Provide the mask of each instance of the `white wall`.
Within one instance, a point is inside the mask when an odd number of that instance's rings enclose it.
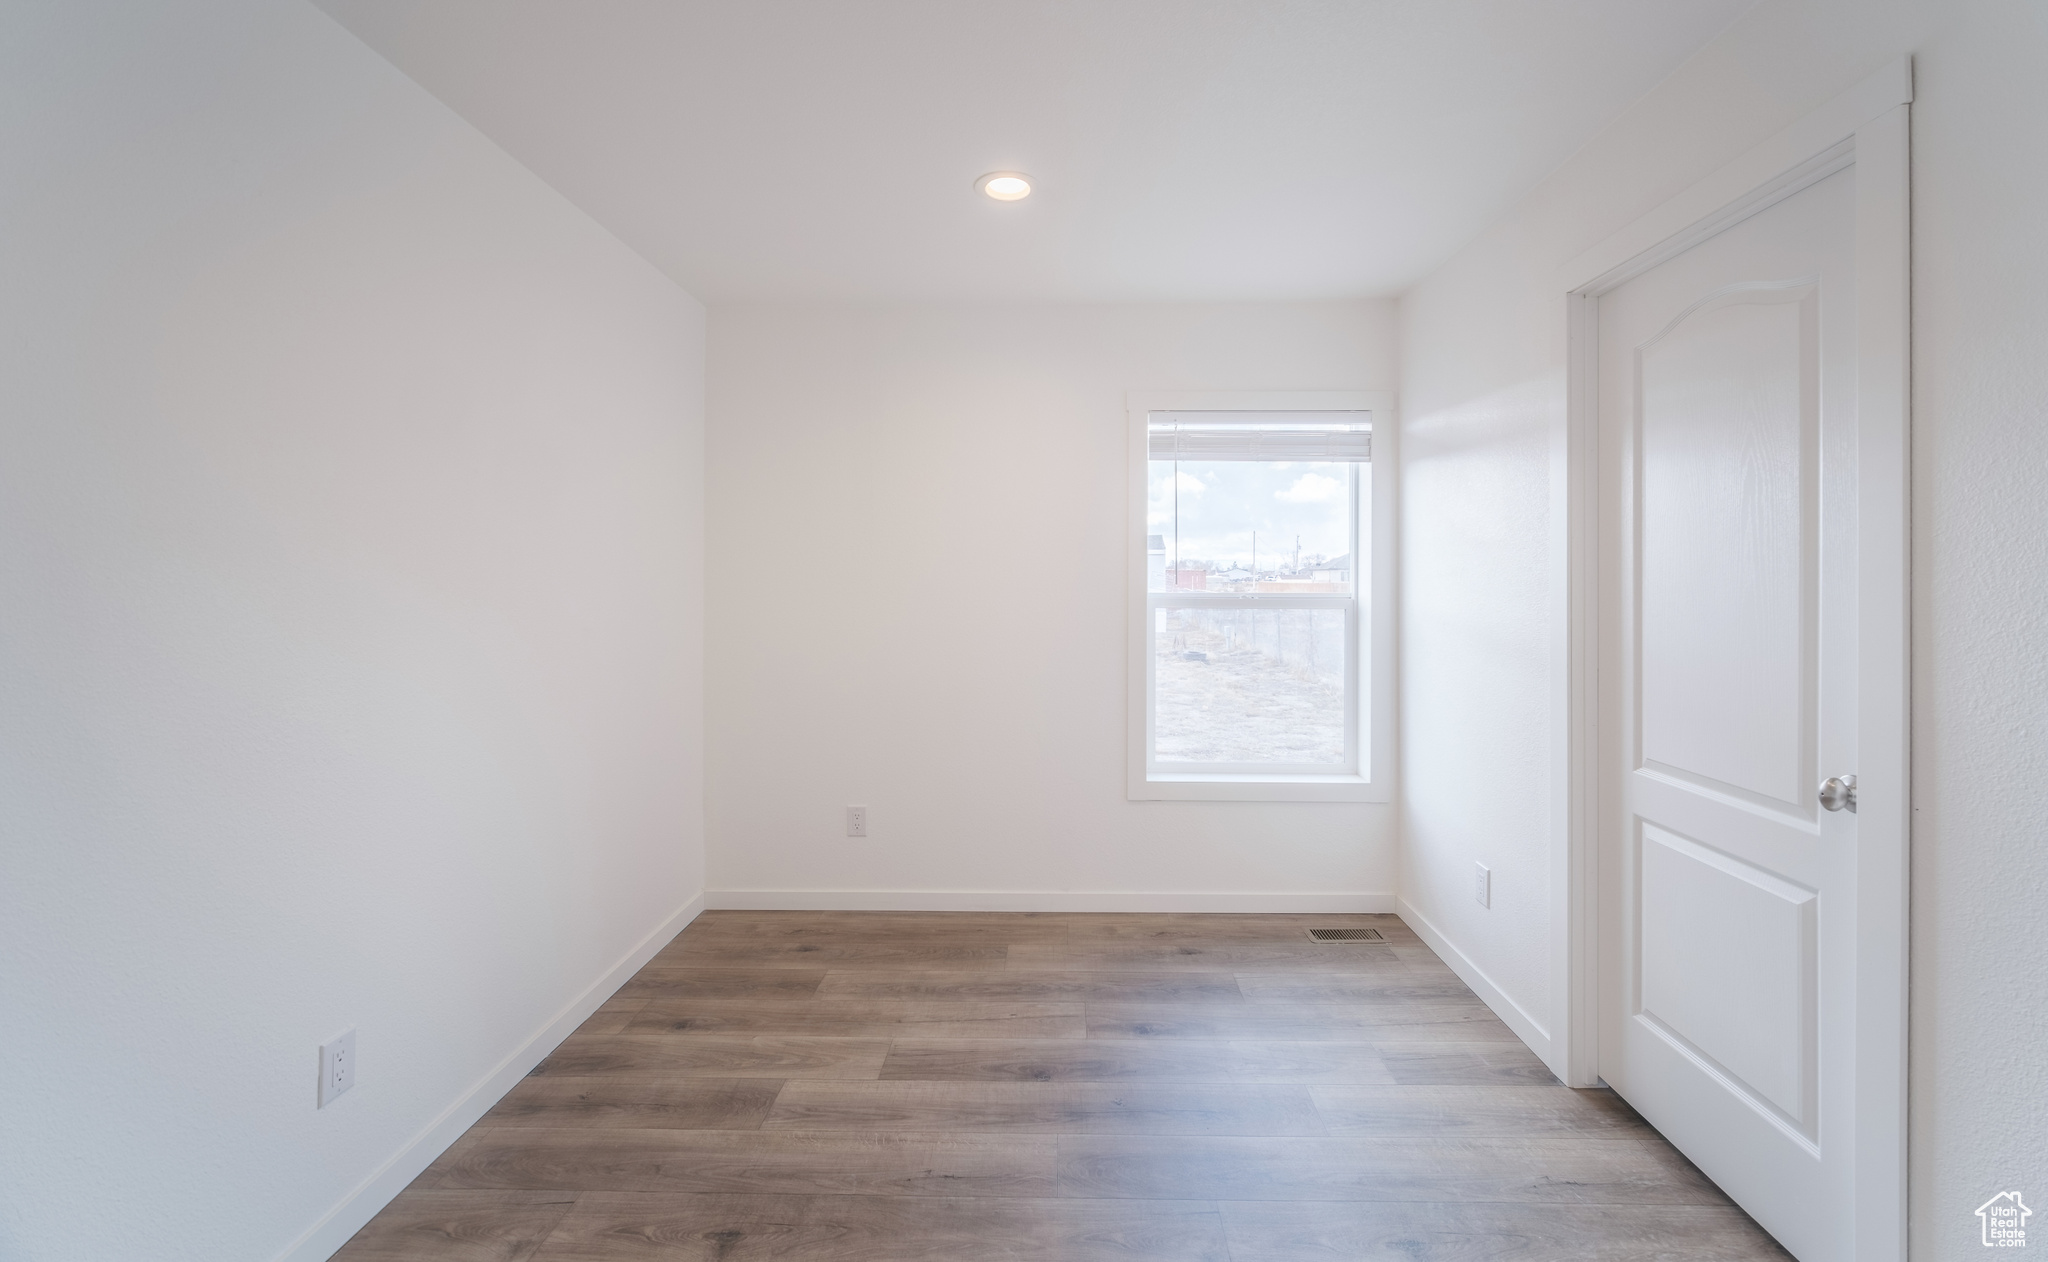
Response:
[[[2040,786],[2048,781],[2048,676],[2040,647],[2048,616],[2048,425],[2048,260],[2040,213],[2048,192],[2048,17],[2023,0],[1765,1],[1614,124],[1518,209],[1402,301],[1404,416],[1404,898],[1538,1025],[1551,1021],[1549,883],[1551,743],[1563,721],[1551,708],[1553,453],[1563,416],[1563,301],[1548,287],[1565,261],[1903,52],[1915,55],[1915,866],[1913,898],[1912,1234],[1915,1258],[1977,1256],[1976,1206],[1999,1189],[2048,1187],[2048,1055],[2048,941],[2036,928],[2048,878]],[[1496,867],[1493,909],[1480,909],[1468,891],[1474,857]],[[1484,768],[1488,792],[1472,793],[1473,769]]]
[[[1388,389],[1394,379],[1391,302],[1279,305],[715,306],[709,357],[709,718],[708,877],[713,905],[1083,908],[1308,906],[1303,897],[1387,895],[1394,882],[1391,807],[1365,804],[1135,803],[1125,800],[1126,391],[1137,389]],[[869,838],[844,837],[846,805],[871,807]]]
[[[342,1204],[294,1256],[323,1257],[508,1082],[626,957],[701,890],[701,307],[323,16],[304,4],[235,0],[10,4],[0,54],[0,930],[0,1256],[21,1262],[267,1261]],[[316,1045],[349,1026],[359,1030],[359,1084],[316,1112]]]

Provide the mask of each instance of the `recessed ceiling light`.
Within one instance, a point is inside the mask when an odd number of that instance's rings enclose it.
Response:
[[[981,176],[975,183],[975,189],[998,201],[1017,201],[1026,197],[1032,192],[1032,181],[1028,176],[1018,172],[994,172]]]

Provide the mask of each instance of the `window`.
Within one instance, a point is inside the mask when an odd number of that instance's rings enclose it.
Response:
[[[1373,625],[1382,568],[1374,558],[1376,489],[1374,414],[1371,396],[1269,396],[1207,396],[1132,399],[1134,478],[1134,564],[1131,797],[1383,799],[1386,776],[1374,774],[1387,734],[1372,701],[1385,693],[1384,630]]]

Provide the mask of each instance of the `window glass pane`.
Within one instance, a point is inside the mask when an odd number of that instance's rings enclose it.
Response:
[[[1158,763],[1244,763],[1342,765],[1344,758],[1346,656],[1345,612],[1340,609],[1155,609],[1154,613],[1155,697],[1153,754]]]
[[[1150,461],[1148,483],[1148,587],[1152,591],[1199,590],[1228,592],[1349,594],[1353,590],[1352,503],[1356,464],[1338,462]]]

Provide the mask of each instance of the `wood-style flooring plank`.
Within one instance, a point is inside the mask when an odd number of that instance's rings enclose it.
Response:
[[[1019,1132],[1065,1134],[1188,1134],[1266,1136],[1319,1135],[1327,1133],[1308,1087],[1228,1084],[1127,1084],[1052,1082],[876,1082],[791,1082],[779,1094],[763,1128],[823,1131]]]
[[[1235,976],[1229,973],[1085,972],[1015,969],[1003,971],[828,972],[816,996],[822,999],[875,1000],[1145,1002],[1241,1004],[1246,1001]]]
[[[1294,1138],[1062,1136],[1059,1141],[1059,1186],[1061,1196],[1215,1200],[1504,1201],[1663,1205],[1726,1204],[1719,1190],[1665,1146],[1620,1139],[1539,1138],[1535,1139]]]
[[[1232,1262],[1784,1262],[1790,1257],[1742,1211],[1731,1206],[1508,1204],[1225,1202],[1222,1207]]]
[[[1235,975],[1240,993],[1250,1002],[1286,1004],[1447,1004],[1484,1005],[1463,981],[1452,975],[1421,977],[1409,968],[1365,974],[1241,972]]]
[[[759,942],[837,939],[900,940],[980,940],[1006,942],[1065,941],[1070,927],[1066,913],[938,912],[745,912],[721,911],[703,913],[679,935],[679,939],[741,939]]]
[[[1381,1049],[1384,1065],[1395,1083],[1402,1085],[1505,1085],[1524,1084],[1557,1085],[1558,1081],[1541,1059],[1519,1041],[1488,1045],[1447,1041],[1432,1045],[1391,1046]]]
[[[570,1192],[449,1191],[409,1189],[397,1196],[334,1255],[331,1262],[528,1262],[570,1210],[576,1197]]]
[[[677,1035],[730,1035],[840,1037],[886,1037],[895,1035],[949,1038],[984,1037],[1081,1038],[1085,1031],[1084,1005],[1076,1003],[982,1003],[960,1002],[837,1001],[797,1004],[768,1001],[657,1000],[651,1002],[626,1025],[626,1032]]]
[[[1654,1140],[1658,1134],[1610,1089],[1576,1090],[1562,1086],[1318,1086],[1309,1091],[1331,1135],[1463,1138],[1500,1138],[1560,1134]]]
[[[896,1133],[863,1134],[745,1131],[636,1130],[617,1128],[477,1128],[465,1135],[445,1161],[439,1188],[768,1194],[1046,1197],[1053,1194],[1056,1140],[1051,1136]]]
[[[594,1193],[582,1197],[533,1262],[977,1262],[1229,1262],[1220,1215],[1214,1205],[1120,1201],[858,1196],[661,1195]]]
[[[488,1127],[608,1127],[715,1130],[758,1129],[770,1114],[784,1080],[757,1078],[708,1079],[626,1074],[577,1077],[550,1074],[526,1077],[478,1122]]]
[[[1087,1037],[1118,1039],[1163,1038],[1370,1042],[1427,1042],[1454,1041],[1520,1043],[1512,1030],[1482,1006],[1458,1004],[1281,1006],[1248,1004],[1244,1006],[1087,1004]],[[650,1017],[645,1009],[628,1028],[637,1028]]]
[[[1416,938],[1398,915],[1387,913],[1323,913],[1077,912],[1064,914],[1071,933],[1077,940],[1089,936],[1151,936],[1177,933],[1216,936],[1235,934],[1246,936],[1300,936],[1316,928],[1378,928],[1383,934]]]
[[[802,1000],[814,998],[827,973],[821,969],[699,969],[651,963],[620,988],[619,997],[639,1000],[638,1008],[655,998],[671,1000],[700,998]]]
[[[882,1079],[947,1082],[1073,1082],[1224,1083],[1233,1081],[1231,1069],[1235,1056],[1227,1044],[1158,1041],[987,1039],[957,1040],[896,1039],[877,1076]]]
[[[533,1075],[582,1077],[624,1075],[678,1078],[796,1078],[869,1079],[876,1077],[889,1050],[888,1039],[786,1038],[757,1037],[705,1038],[647,1034],[577,1035],[570,1037],[533,1071]]]
[[[893,970],[925,968],[1007,968],[1012,947],[1004,943],[843,942],[754,945],[724,940],[699,943],[678,941],[655,957],[661,965],[703,968],[755,968],[834,969],[875,968]],[[1056,951],[1064,949],[1056,946],[1043,949]]]
[[[1380,1047],[1359,1044],[1234,1042],[1183,1040],[926,1040],[896,1039],[878,1077],[887,1080],[983,1082],[1220,1083],[1295,1085],[1393,1084]]]
[[[1175,944],[1096,945],[1087,947],[1017,944],[1007,949],[1008,966],[1016,970],[1241,972],[1251,970],[1354,973],[1386,971],[1407,976],[1420,970],[1437,979],[1456,975],[1439,961],[1403,958],[1393,946],[1351,947],[1342,952],[1305,941],[1299,944],[1208,940]]]
[[[1320,1085],[1370,1085],[1391,1084],[1394,1080],[1386,1065],[1387,1051],[1381,1046],[1370,1044],[1238,1040],[1227,1045],[1232,1049],[1231,1081]]]

